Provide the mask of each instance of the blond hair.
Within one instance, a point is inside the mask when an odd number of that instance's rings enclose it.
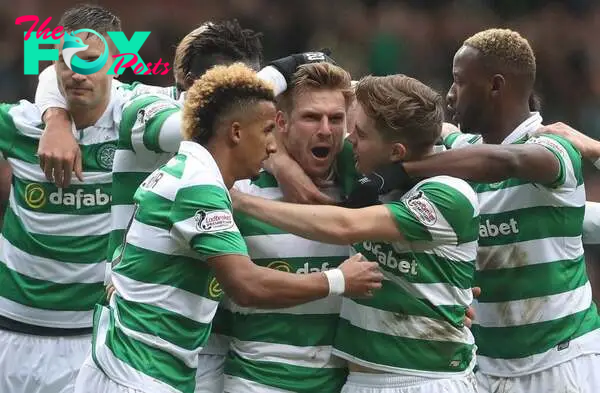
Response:
[[[280,109],[288,113],[292,110],[294,103],[294,97],[304,92],[311,90],[338,90],[343,94],[347,109],[354,99],[354,91],[350,74],[342,68],[336,65],[325,62],[311,63],[300,66],[294,74],[288,90],[278,97],[278,105]]]
[[[219,117],[245,105],[264,100],[274,102],[274,94],[272,86],[268,83],[258,78],[255,72],[240,62],[227,66],[216,66],[208,71],[201,77],[197,79],[187,93],[185,100],[182,116],[183,128],[182,132],[185,140],[193,140],[201,144],[208,142],[214,134],[214,127]]]
[[[494,28],[479,32],[465,40],[463,45],[471,47],[478,50],[482,55],[484,60],[493,67],[503,71],[535,79],[536,69],[536,61],[534,53],[527,39],[523,37],[517,32],[507,29]]]
[[[418,80],[402,75],[393,75],[382,77],[368,76],[361,79],[356,86],[356,99],[368,116],[374,119],[378,131],[386,141],[401,142],[411,148],[411,152],[418,155],[426,152],[440,136],[444,115],[444,101],[440,94]]]

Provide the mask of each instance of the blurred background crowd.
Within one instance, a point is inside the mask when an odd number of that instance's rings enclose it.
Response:
[[[452,57],[465,38],[482,29],[499,26],[515,29],[528,38],[536,54],[538,65],[536,89],[541,99],[544,122],[563,121],[600,140],[600,0],[317,0],[90,0],[89,3],[98,3],[120,15],[127,38],[135,31],[151,31],[150,36],[139,52],[144,61],[171,60],[176,44],[190,30],[204,21],[235,18],[244,26],[264,33],[263,42],[266,60],[309,49],[331,48],[337,61],[357,78],[366,74],[380,75],[402,73],[414,76],[445,94],[451,83]],[[55,27],[63,10],[79,2],[71,0],[0,0],[0,100],[4,102],[33,97],[37,76],[23,76],[23,28],[14,24],[15,18],[22,15],[36,14],[43,20],[52,15],[51,28]],[[591,278],[595,285],[595,297],[600,300],[600,247],[587,247]],[[586,165],[586,186],[589,200],[600,201],[600,172]],[[121,80],[166,85],[172,83],[172,76],[135,76],[130,70],[121,75]]]

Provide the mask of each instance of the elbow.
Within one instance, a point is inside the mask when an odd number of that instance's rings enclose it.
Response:
[[[242,284],[236,286],[234,290],[229,292],[228,294],[234,302],[238,305],[242,307],[248,308],[253,307],[260,307],[265,301],[265,296],[264,292],[260,288],[260,283],[255,280],[253,281],[247,281]]]
[[[330,238],[328,242],[332,244],[345,245],[349,245],[361,240],[360,233],[360,225],[350,220],[346,220],[340,223],[334,228],[332,228],[332,232]]]
[[[519,177],[519,173],[521,172],[521,166],[523,159],[521,152],[507,151],[499,151],[499,154],[496,155],[495,160],[499,165],[495,169],[493,165],[488,167],[491,171],[492,176],[496,175],[498,178],[493,181],[500,181],[515,177]]]

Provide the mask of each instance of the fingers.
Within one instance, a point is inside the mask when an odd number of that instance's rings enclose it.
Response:
[[[54,180],[57,187],[61,188],[65,188],[65,181],[67,176],[66,172],[67,168],[71,166],[65,161],[61,160],[57,160],[55,161],[54,172]]]
[[[351,256],[351,257],[347,259],[347,261],[354,262],[360,262],[363,258],[362,254],[361,253],[357,253]]]
[[[57,180],[58,183],[62,184],[62,187],[65,188],[69,187],[71,181],[74,163],[74,156],[68,156],[61,162],[62,166],[62,173],[59,174],[62,176],[62,181]]]
[[[77,178],[82,182],[84,181],[83,176],[82,160],[81,151],[78,149],[76,152],[74,162],[74,171]]]
[[[46,179],[51,182],[54,182],[54,157],[50,154],[45,156],[43,168],[42,168],[45,174]]]
[[[317,192],[313,194],[311,200],[312,198],[313,202],[309,201],[308,203],[313,204],[311,203],[318,204],[331,205],[337,203],[337,201],[323,193],[317,190]]]
[[[479,287],[473,287],[472,289],[472,293],[474,298],[478,298],[481,294],[481,288]]]
[[[468,317],[465,317],[464,321],[464,325],[468,328],[471,328],[472,327],[472,323],[473,323],[472,319]]]
[[[40,166],[44,173],[47,180],[56,184],[60,188],[66,188],[70,186],[72,179],[72,173],[75,172],[76,177],[81,181],[83,181],[82,159],[79,149],[75,154],[67,154],[61,158],[53,153],[43,153],[39,155]]]
[[[46,163],[45,155],[41,154],[40,153],[39,149],[37,153],[39,160],[40,168],[44,171],[45,171],[45,167]]]

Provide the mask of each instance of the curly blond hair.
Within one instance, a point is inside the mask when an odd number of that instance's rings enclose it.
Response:
[[[536,68],[536,61],[534,53],[528,41],[517,32],[509,29],[503,29],[495,28],[479,32],[465,40],[463,45],[477,49],[483,56],[489,65],[507,72],[511,72],[518,75],[523,75],[531,78],[535,78]]]
[[[203,76],[196,80],[186,94],[182,116],[183,128],[182,132],[185,140],[193,140],[201,144],[207,143],[212,137],[214,133],[214,127],[218,118],[229,113],[232,109],[237,109],[247,104],[265,100],[275,102],[273,87],[268,83],[258,78],[254,71],[242,63],[237,63],[227,66],[217,66],[206,72]]]

